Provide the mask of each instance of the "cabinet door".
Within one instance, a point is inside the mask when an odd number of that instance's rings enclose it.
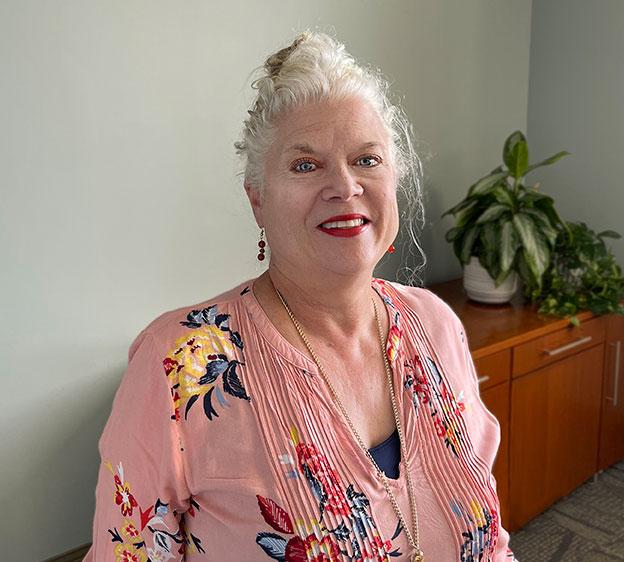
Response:
[[[487,409],[496,417],[499,422],[501,431],[501,441],[492,471],[497,483],[497,494],[500,502],[501,516],[501,520],[504,527],[507,528],[509,521],[509,511],[508,488],[509,484],[508,475],[509,464],[508,462],[509,450],[508,445],[509,423],[509,401],[510,383],[506,382],[480,391],[481,398]]]
[[[510,458],[510,493],[511,529],[519,528],[562,496],[566,495],[595,473],[597,465],[603,367],[604,343],[595,346],[513,380],[511,393]]]
[[[624,317],[620,315],[610,315],[607,321],[607,336],[605,352],[605,365],[602,408],[602,417],[598,468],[601,470],[624,458]]]

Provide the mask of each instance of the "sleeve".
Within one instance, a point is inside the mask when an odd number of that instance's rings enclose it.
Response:
[[[96,505],[93,526],[93,543],[84,560],[88,562],[117,560],[144,562],[148,560],[183,560],[186,543],[183,514],[189,508],[190,494],[186,481],[177,422],[172,417],[172,399],[164,368],[152,335],[143,331],[130,346],[128,366],[114,399],[111,413],[99,442],[99,449],[101,460],[96,491]]]
[[[495,489],[497,485],[495,478],[491,471],[500,443],[500,424],[497,419],[487,408],[481,398],[479,389],[478,374],[473,360],[464,326],[458,316],[453,312],[456,321],[461,343],[464,364],[470,380],[470,384],[474,398],[473,402],[475,413],[471,430],[471,434],[476,442],[477,454],[486,459],[490,472],[490,479]],[[503,562],[518,562],[509,546],[509,534],[499,523],[497,547],[495,560]],[[483,421],[479,422],[483,418],[490,419],[490,424]]]

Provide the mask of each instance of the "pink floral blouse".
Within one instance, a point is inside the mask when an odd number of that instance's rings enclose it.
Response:
[[[212,300],[164,313],[148,325],[130,346],[128,367],[114,400],[112,412],[99,443],[102,460],[96,492],[93,544],[85,560],[135,562],[179,560],[198,561],[266,561],[304,562],[409,560],[412,552],[383,487],[333,401],[313,362],[281,336],[255,299],[250,281]],[[514,561],[505,529],[501,528],[496,483],[490,471],[500,441],[499,423],[480,401],[477,378],[461,322],[448,305],[427,289],[408,287],[374,278],[372,285],[385,302],[390,328],[387,345],[417,499],[421,546],[427,561]],[[403,461],[399,478],[389,483],[411,525]]]

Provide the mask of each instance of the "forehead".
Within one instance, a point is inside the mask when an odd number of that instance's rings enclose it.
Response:
[[[383,148],[388,142],[388,132],[377,112],[369,103],[359,99],[351,99],[316,102],[294,108],[277,121],[274,148],[283,154],[310,149],[336,148],[341,147],[348,149],[376,144]]]

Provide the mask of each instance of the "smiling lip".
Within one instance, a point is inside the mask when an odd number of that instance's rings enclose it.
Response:
[[[317,228],[323,232],[336,237],[352,237],[356,236],[366,229],[370,221],[363,215],[358,214],[347,214],[343,215],[333,216],[323,221]],[[321,226],[325,224],[349,221],[356,221],[361,219],[362,223],[358,225],[347,227],[334,226],[329,228]]]

